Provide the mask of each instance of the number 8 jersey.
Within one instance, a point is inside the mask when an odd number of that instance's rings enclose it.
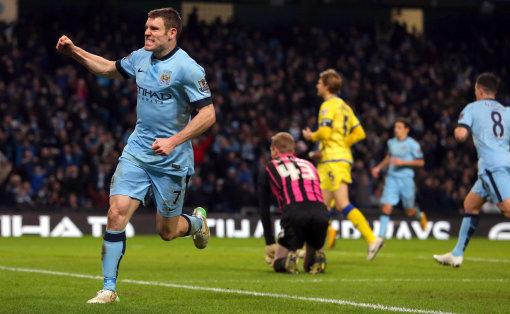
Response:
[[[458,122],[458,126],[467,128],[472,134],[478,157],[478,174],[482,174],[486,170],[490,170],[500,167],[510,167],[510,111],[498,102],[494,100],[486,99],[473,102],[467,105],[461,113]]]

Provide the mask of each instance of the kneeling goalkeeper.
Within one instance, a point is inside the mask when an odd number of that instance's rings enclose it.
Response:
[[[258,184],[259,211],[264,230],[264,235],[266,243],[266,261],[271,262],[275,272],[297,273],[297,256],[295,251],[300,248],[306,243],[306,255],[304,261],[304,272],[315,273],[324,272],[326,264],[325,256],[322,249],[324,244],[328,225],[329,215],[324,204],[317,171],[313,164],[294,155],[295,149],[295,143],[292,135],[283,131],[273,136],[270,148],[271,154],[271,159],[259,173]],[[275,196],[282,214],[281,223],[281,230],[278,236],[278,244],[275,244],[274,234],[271,222],[270,211],[271,193]],[[274,260],[270,260],[274,251]]]

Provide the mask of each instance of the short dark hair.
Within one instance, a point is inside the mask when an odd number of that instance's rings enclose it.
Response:
[[[486,72],[479,75],[476,80],[476,84],[480,87],[485,90],[485,92],[496,94],[498,90],[500,82],[500,80],[498,76],[493,73],[487,72]]]
[[[394,122],[394,126],[397,123],[402,123],[407,129],[411,129],[411,125],[409,121],[409,119],[402,117],[397,117]]]
[[[169,30],[174,27],[177,31],[177,37],[178,39],[182,31],[182,20],[180,15],[174,8],[169,7],[167,8],[163,8],[152,10],[148,12],[148,17],[152,19],[158,18],[162,18],[165,26],[166,30]]]
[[[338,72],[333,69],[328,69],[320,73],[320,78],[330,93],[338,93],[340,90],[342,86],[342,82],[343,80],[341,76]]]
[[[271,146],[278,149],[280,153],[294,153],[295,149],[295,143],[294,139],[290,133],[286,132],[280,132],[271,137]]]

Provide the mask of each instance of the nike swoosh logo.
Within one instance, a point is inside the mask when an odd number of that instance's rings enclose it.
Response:
[[[143,70],[139,69],[138,70],[139,74],[141,72],[145,72]]]

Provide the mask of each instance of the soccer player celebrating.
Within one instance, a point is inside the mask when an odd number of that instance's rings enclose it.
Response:
[[[495,100],[499,85],[499,78],[491,73],[482,73],[477,77],[474,89],[476,101],[469,104],[464,108],[460,115],[457,126],[454,131],[455,139],[459,142],[465,142],[471,132],[478,156],[478,177],[472,188],[464,200],[464,208],[465,214],[462,221],[457,242],[452,252],[441,255],[434,255],[433,258],[440,264],[458,267],[462,264],[464,252],[471,237],[477,228],[479,217],[479,212],[486,199],[490,198],[498,207],[506,217],[510,218],[510,165],[510,110]]]
[[[103,288],[87,303],[109,303],[119,301],[116,291],[116,282],[119,264],[126,250],[125,228],[131,217],[146,195],[150,186],[153,190],[155,203],[157,208],[156,227],[161,238],[166,241],[191,234],[196,248],[202,249],[206,247],[209,239],[209,230],[206,220],[206,211],[202,208],[196,208],[191,216],[182,214],[184,195],[189,176],[194,173],[192,145],[190,139],[204,132],[215,122],[215,112],[203,69],[184,51],[177,46],[177,41],[182,29],[182,22],[179,13],[170,7],[150,11],[145,26],[145,38],[144,47],[117,61],[111,61],[88,52],[77,46],[65,35],[60,37],[56,46],[57,51],[73,58],[83,65],[94,74],[111,78],[135,78],[137,86],[137,120],[135,129],[129,138],[121,156],[111,182],[110,201],[102,252],[102,266],[104,278]],[[190,120],[192,109],[198,110],[197,115]]]
[[[335,70],[329,69],[321,73],[316,86],[318,95],[324,100],[320,108],[318,120],[319,129],[313,132],[308,127],[302,131],[303,137],[307,140],[320,143],[320,160],[318,164],[318,171],[325,204],[329,206],[334,199],[336,209],[349,219],[360,232],[368,245],[368,260],[374,259],[382,244],[378,243],[366,219],[359,209],[349,202],[348,185],[352,182],[351,175],[351,166],[353,161],[351,146],[357,142],[363,140],[366,136],[364,131],[353,111],[337,94],[340,90],[342,85],[342,78]]]
[[[378,178],[382,170],[389,166],[381,199],[382,206],[381,210],[379,235],[377,241],[382,246],[386,232],[387,227],[393,207],[400,201],[408,216],[413,217],[420,221],[421,228],[425,231],[427,224],[427,219],[425,213],[421,212],[415,205],[415,198],[414,167],[424,167],[423,155],[419,143],[408,135],[410,130],[410,126],[407,120],[403,118],[397,118],[394,124],[394,138],[389,139],[387,143],[388,153],[384,159],[377,165],[370,170],[374,178]]]
[[[304,270],[312,274],[325,272],[326,260],[322,248],[324,244],[329,220],[327,209],[323,202],[317,170],[310,162],[294,157],[295,143],[291,133],[281,132],[273,136],[270,148],[272,160],[260,171],[258,179],[258,194],[260,215],[263,226],[266,245],[266,261],[271,261],[271,255],[274,250],[273,268],[277,272],[297,273],[297,256],[295,251],[300,248],[306,243],[306,254],[304,258]],[[270,206],[271,192],[275,197],[283,214],[281,220],[281,231],[278,236],[278,242],[276,246],[270,216]]]

